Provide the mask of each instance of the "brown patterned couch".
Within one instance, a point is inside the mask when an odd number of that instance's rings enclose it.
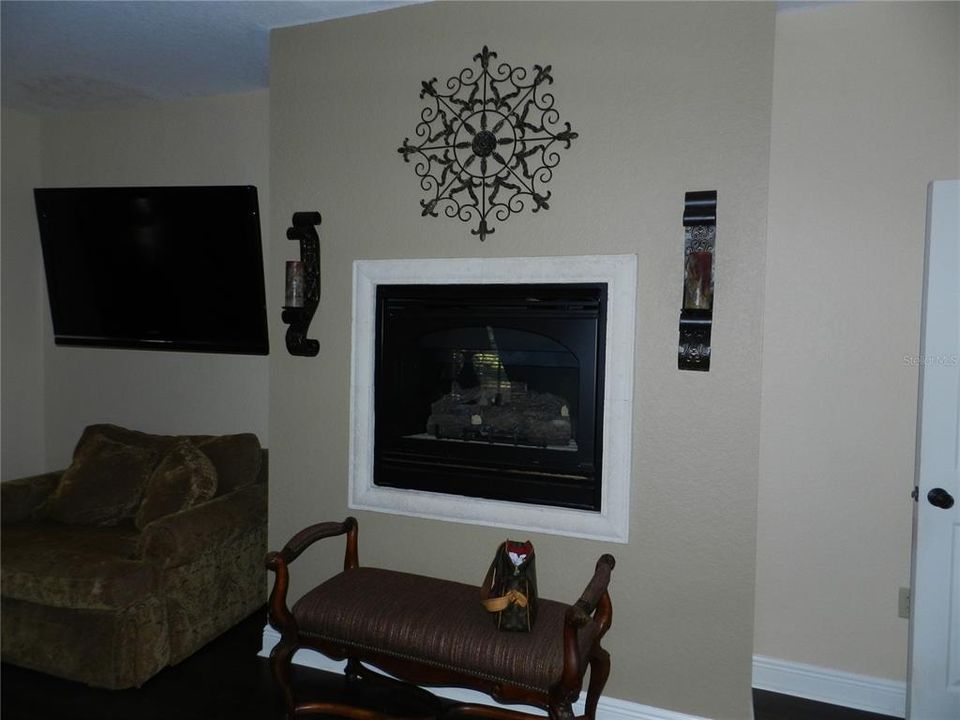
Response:
[[[145,434],[112,425],[93,425],[84,431],[67,470],[1,483],[0,590],[2,605],[2,661],[97,686],[116,689],[141,685],[163,667],[177,663],[261,606],[266,597],[266,574],[262,561],[266,546],[267,506],[266,454],[255,435],[209,436],[162,436]]]
[[[603,554],[597,563],[594,576],[579,600],[571,606],[540,598],[535,626],[529,634],[498,631],[480,602],[478,587],[400,572],[359,566],[357,548],[357,521],[349,517],[343,522],[319,523],[300,532],[280,551],[267,554],[267,567],[277,574],[269,603],[269,620],[282,636],[271,652],[271,665],[290,718],[318,714],[365,719],[378,716],[375,711],[338,702],[297,700],[291,681],[291,661],[299,648],[311,648],[337,660],[347,659],[347,679],[384,679],[361,664],[373,665],[402,680],[420,685],[456,686],[482,691],[501,703],[523,703],[546,709],[551,720],[570,720],[588,667],[590,676],[584,716],[592,720],[610,669],[609,655],[599,644],[610,625],[613,610],[607,588],[615,562],[613,556]],[[289,609],[286,600],[289,579],[288,566],[309,546],[320,539],[346,534],[345,570],[310,591]],[[531,720],[542,716],[478,704],[462,703],[448,707],[440,715],[484,716],[504,720]]]

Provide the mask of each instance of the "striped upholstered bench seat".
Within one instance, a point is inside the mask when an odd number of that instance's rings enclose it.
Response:
[[[593,720],[597,702],[609,672],[609,656],[599,643],[609,626],[612,612],[607,587],[614,562],[612,556],[602,555],[584,595],[573,606],[540,598],[536,623],[530,634],[499,631],[480,602],[476,586],[383,569],[360,567],[357,558],[357,523],[352,517],[341,523],[320,523],[296,535],[281,552],[268,554],[267,566],[277,574],[270,602],[270,621],[281,633],[281,640],[270,654],[275,677],[279,681],[289,717],[320,713],[369,719],[371,710],[333,702],[297,701],[290,679],[290,664],[295,650],[309,647],[336,659],[348,659],[347,675],[356,678],[372,674],[363,664],[374,666],[406,681],[422,685],[459,686],[482,691],[502,703],[523,703],[544,708],[553,719],[573,718],[572,703],[578,698],[587,668],[591,671],[585,716]],[[306,593],[290,610],[287,606],[288,565],[312,543],[322,538],[347,534],[347,546],[343,571]],[[449,712],[505,717],[503,708],[463,704],[450,708]],[[527,715],[511,711],[507,715],[519,718]]]

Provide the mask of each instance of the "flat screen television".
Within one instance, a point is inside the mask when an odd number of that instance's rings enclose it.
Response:
[[[35,189],[35,198],[56,344],[90,346],[266,355],[269,349],[257,189],[251,186],[207,186],[203,187],[136,187]]]

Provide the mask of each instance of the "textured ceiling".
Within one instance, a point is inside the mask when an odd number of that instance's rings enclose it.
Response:
[[[269,33],[270,29],[368,13],[429,0],[247,0],[159,0],[148,1],[108,0],[0,0],[0,99],[4,105],[30,110],[85,108],[147,100],[162,100],[248,91],[267,87],[269,74]],[[778,11],[796,11],[843,3],[850,0],[781,0],[776,3]]]
[[[231,0],[200,2],[190,0],[149,2],[67,0],[51,2],[3,0],[0,4],[0,86],[3,105],[31,110],[85,108],[151,99],[163,100],[246,91],[267,87],[269,72],[269,30],[274,28],[378,11],[423,0],[235,2]]]

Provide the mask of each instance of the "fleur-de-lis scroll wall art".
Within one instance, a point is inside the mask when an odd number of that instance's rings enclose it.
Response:
[[[407,163],[412,161],[426,198],[421,200],[422,216],[438,217],[442,211],[447,217],[478,224],[471,232],[482,240],[495,232],[490,220],[504,222],[513,214],[528,209],[535,213],[549,208],[551,193],[542,188],[553,178],[553,170],[560,162],[560,151],[569,148],[578,135],[568,122],[561,123],[554,96],[544,89],[553,83],[550,66],[533,65],[533,71],[493,61],[498,55],[485,47],[473,58],[480,68],[467,67],[438,87],[436,78],[423,82],[420,97],[428,102],[415,129],[416,141],[407,137],[398,151]]]

